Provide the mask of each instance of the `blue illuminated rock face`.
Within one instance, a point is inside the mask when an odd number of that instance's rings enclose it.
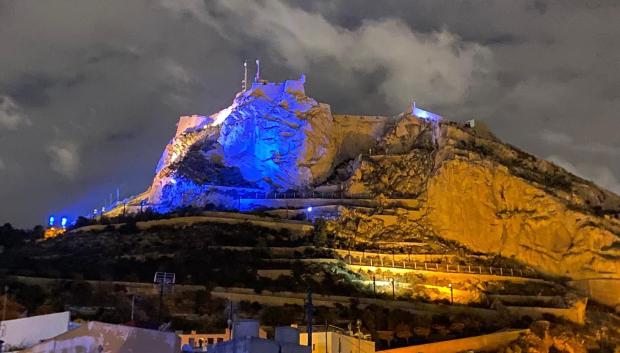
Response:
[[[184,206],[213,203],[228,207],[236,195],[249,192],[280,191],[294,189],[305,189],[325,180],[333,170],[339,138],[335,136],[334,119],[328,106],[306,96],[303,77],[299,80],[290,80],[283,83],[256,83],[248,90],[237,95],[231,106],[209,117],[199,116],[181,117],[175,136],[166,147],[158,165],[155,178],[149,192],[149,203],[158,207],[162,211]],[[215,200],[220,192],[222,200]]]
[[[302,85],[298,91],[286,86],[288,82],[283,84],[256,84],[236,100],[238,105],[223,122],[218,142],[222,146],[225,165],[238,167],[245,179],[256,184],[263,190],[273,189],[280,190],[307,188],[312,184],[326,178],[330,172],[336,147],[335,142],[330,136],[333,119],[329,107],[305,96]]]

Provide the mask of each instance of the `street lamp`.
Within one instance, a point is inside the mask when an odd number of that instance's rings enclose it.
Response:
[[[313,206],[309,206],[309,208],[308,206],[306,210],[307,212],[307,220],[310,220],[310,213],[311,213],[313,208],[311,207]]]
[[[391,280],[392,288],[392,299],[395,300],[395,282],[394,278],[389,279]]]
[[[451,282],[448,286],[450,288],[451,304],[455,303],[454,302],[453,293],[453,287]]]

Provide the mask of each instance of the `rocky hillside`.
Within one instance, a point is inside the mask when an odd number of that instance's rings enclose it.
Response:
[[[332,228],[337,230],[339,222],[346,223],[351,214],[365,214],[364,233],[372,232],[396,240],[405,240],[407,232],[424,232],[458,242],[475,251],[500,255],[533,266],[550,275],[566,277],[577,280],[600,278],[608,279],[616,286],[620,280],[620,197],[570,173],[554,164],[537,158],[499,140],[479,122],[475,126],[419,117],[407,112],[395,117],[333,115],[329,106],[306,96],[303,78],[278,84],[265,82],[254,83],[250,89],[237,95],[231,106],[209,117],[195,116],[181,118],[176,134],[164,151],[151,188],[142,196],[155,208],[166,210],[187,205],[202,206],[209,204],[235,209],[238,200],[267,192],[306,192],[314,189],[338,192],[343,198],[379,200],[379,207],[358,212],[343,212]],[[415,206],[386,210],[381,200],[408,199]],[[399,214],[397,224],[388,224],[382,216],[386,213]]]
[[[536,158],[498,140],[483,128],[465,128],[452,123],[441,123],[436,145],[429,144],[431,129],[424,130],[425,122],[404,116],[379,144],[387,155],[366,156],[357,166],[348,180],[348,188],[354,193],[382,194],[388,198],[414,198],[421,202],[418,209],[408,211],[411,219],[425,220],[429,231],[480,252],[499,254],[537,267],[549,274],[577,279],[602,277],[617,278],[620,274],[620,197],[579,178],[548,162]]]

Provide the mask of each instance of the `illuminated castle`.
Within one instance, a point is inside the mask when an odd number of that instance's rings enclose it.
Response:
[[[229,208],[239,208],[239,199],[260,193],[292,191],[307,192],[325,184],[338,166],[348,161],[353,162],[361,156],[379,148],[381,139],[398,124],[419,130],[426,126],[431,130],[432,145],[437,143],[440,116],[412,105],[411,113],[393,117],[377,116],[335,115],[328,104],[320,103],[306,95],[304,74],[298,79],[275,83],[259,79],[259,68],[253,83],[247,85],[247,70],[244,76],[242,91],[237,94],[230,106],[209,116],[195,115],[180,117],[175,135],[166,147],[159,161],[153,182],[148,191],[127,203],[133,211],[142,203],[163,211],[189,205],[201,206],[207,204],[214,204]],[[346,184],[338,183],[338,188],[345,188]],[[118,213],[119,206],[113,211]]]

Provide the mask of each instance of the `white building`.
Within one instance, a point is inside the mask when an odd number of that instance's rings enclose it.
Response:
[[[2,351],[7,352],[14,350],[27,348],[39,343],[43,340],[59,335],[68,331],[70,324],[70,312],[63,312],[4,321],[0,321],[0,340],[4,342]]]
[[[275,331],[275,340],[270,340],[259,337],[259,322],[255,320],[240,320],[233,323],[233,331],[231,340],[216,344],[207,348],[207,352],[212,353],[309,353],[308,347],[300,345],[299,331],[291,327],[277,327]]]
[[[326,331],[325,328],[312,332],[312,348],[311,353],[375,353],[375,342],[370,340],[365,339],[360,336],[351,335],[347,334],[343,331],[330,330],[330,326]],[[308,333],[300,333],[300,344],[307,345],[308,341]]]

